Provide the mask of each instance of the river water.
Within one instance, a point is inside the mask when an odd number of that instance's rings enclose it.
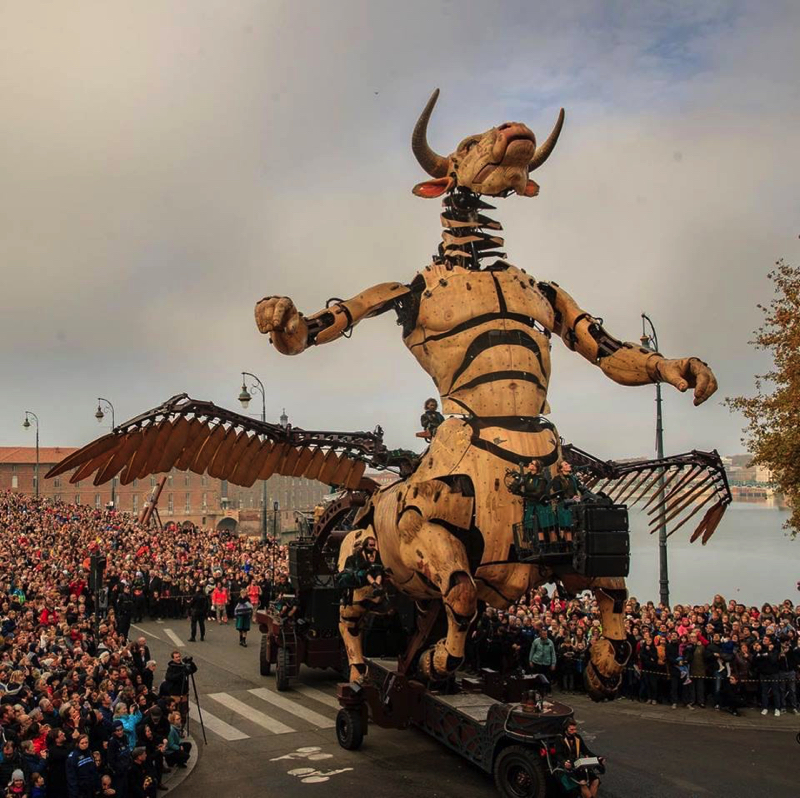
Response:
[[[767,504],[734,502],[729,507],[723,519],[707,545],[689,543],[694,519],[668,539],[668,559],[671,603],[709,603],[717,593],[749,605],[760,605],[766,601],[774,603],[790,598],[795,603],[800,603],[800,594],[795,586],[800,578],[800,536],[793,541],[781,527],[790,513]],[[631,566],[628,581],[629,593],[643,602],[649,600],[658,601],[659,591],[658,538],[648,532],[646,515],[634,510],[630,515],[631,543]]]

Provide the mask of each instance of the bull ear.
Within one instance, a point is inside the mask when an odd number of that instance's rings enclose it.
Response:
[[[527,197],[533,197],[539,194],[539,185],[535,181],[528,179],[526,186],[524,190],[523,195]]]
[[[442,177],[417,184],[413,189],[413,194],[420,197],[427,198],[437,198],[449,190],[453,182],[451,177]]]

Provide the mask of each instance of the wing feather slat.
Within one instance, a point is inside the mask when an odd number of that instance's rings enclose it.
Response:
[[[317,478],[317,480],[326,484],[331,484],[331,477],[337,469],[339,464],[339,458],[334,450],[329,450],[326,456]]]
[[[314,453],[313,457],[306,469],[304,476],[306,479],[313,480],[317,479],[321,468],[325,461],[326,453],[323,449],[317,448]]]
[[[250,464],[245,471],[237,474],[237,483],[244,487],[251,487],[259,477],[259,475],[274,446],[270,441],[265,439],[257,445],[256,451]]]
[[[114,456],[95,476],[93,483],[96,486],[103,484],[114,477],[128,462],[142,438],[142,432],[137,430],[126,434],[124,440],[118,448]]]
[[[165,418],[158,424],[158,435],[143,467],[146,476],[158,473],[157,468],[163,454],[163,449],[164,445],[172,433],[173,425],[171,419]]]
[[[230,453],[235,445],[238,438],[235,426],[230,426],[226,432],[224,437],[211,460],[209,462],[207,468],[208,475],[215,479],[219,479],[223,477],[224,471],[224,466]]]
[[[223,471],[223,478],[235,484],[235,474],[241,467],[245,467],[250,461],[256,449],[251,448],[258,439],[257,435],[250,435],[247,430],[242,430],[239,435],[233,449],[226,461]],[[249,450],[252,456],[245,462],[245,455]]]
[[[288,449],[288,445],[284,443],[278,443],[272,447],[259,472],[258,477],[259,480],[266,480],[276,472],[276,467]]]
[[[103,467],[110,462],[116,453],[116,449],[103,453],[91,459],[75,471],[70,478],[70,483],[74,484],[83,480],[89,476],[98,469]],[[121,438],[121,436],[116,437]]]
[[[212,433],[214,428],[196,418],[191,421],[191,427],[186,447],[175,464],[175,468],[182,471],[188,470],[200,450]]]
[[[44,478],[48,479],[58,476],[98,458],[117,446],[121,436],[111,432],[74,452],[48,471]]]
[[[291,476],[295,466],[301,455],[302,449],[291,446],[276,467],[276,473],[286,476]]]
[[[353,461],[353,464],[344,481],[343,486],[351,490],[357,488],[366,469],[366,463],[363,461]]]
[[[295,477],[302,477],[308,466],[314,457],[315,451],[313,448],[309,447],[302,448],[300,456],[293,469],[291,475]]]
[[[699,501],[694,509],[676,525],[672,529],[667,532],[667,537],[669,537],[685,525],[692,518],[710,501],[716,497],[716,492],[712,491],[701,501]]]
[[[133,457],[126,468],[120,479],[121,484],[126,485],[134,480],[146,476],[139,473],[149,457],[158,435],[158,424],[151,424],[146,427],[142,428],[142,439]]]
[[[156,473],[166,473],[172,470],[175,463],[187,442],[190,429],[190,422],[184,417],[180,417],[174,421],[171,434],[161,443],[163,452],[162,456],[157,465]]]
[[[701,543],[705,545],[716,530],[716,529],[725,513],[727,505],[721,502],[720,502],[714,515],[710,519],[704,531]]]
[[[331,484],[337,487],[344,485],[348,474],[352,469],[354,461],[349,456],[341,456],[339,465],[330,478],[330,484]]]
[[[226,429],[222,424],[218,424],[213,430],[211,434],[205,441],[190,466],[190,470],[199,474],[204,474],[208,466],[225,437],[227,433]]]

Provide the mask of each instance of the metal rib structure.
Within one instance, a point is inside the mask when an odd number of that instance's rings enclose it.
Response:
[[[373,432],[345,432],[313,431],[265,423],[206,402],[192,400],[185,394],[178,394],[158,407],[121,424],[108,434],[73,453],[51,469],[45,477],[50,478],[72,471],[70,482],[74,483],[94,475],[93,485],[102,485],[118,475],[123,485],[152,474],[165,473],[174,469],[204,474],[245,487],[275,475],[303,477],[341,488],[373,492],[377,483],[363,475],[367,466],[381,468],[388,458],[380,426]]]
[[[711,502],[711,506],[706,511],[690,538],[691,542],[701,538],[703,545],[711,538],[732,499],[725,469],[717,452],[694,451],[660,459],[625,461],[603,461],[571,444],[566,444],[561,447],[563,457],[571,463],[586,485],[596,492],[601,491],[615,500],[633,507],[644,501],[642,509],[647,511],[651,534],[669,526],[667,536],[673,534]]]

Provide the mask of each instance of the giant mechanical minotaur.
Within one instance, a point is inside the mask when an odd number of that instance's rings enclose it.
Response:
[[[315,479],[344,489],[360,508],[339,552],[339,569],[365,538],[375,535],[385,569],[395,589],[418,602],[418,629],[399,668],[433,680],[450,675],[463,659],[466,637],[480,600],[500,609],[514,602],[530,588],[557,580],[569,592],[594,590],[602,617],[603,637],[593,643],[585,680],[594,698],[614,694],[629,653],[623,622],[625,579],[581,572],[573,561],[550,566],[523,558],[514,533],[523,518],[523,500],[506,488],[506,472],[536,460],[552,472],[563,456],[582,469],[588,486],[608,490],[610,499],[631,505],[645,500],[658,530],[674,523],[670,534],[712,501],[692,536],[706,541],[715,530],[731,497],[718,454],[696,452],[644,463],[603,463],[573,447],[561,447],[555,427],[547,418],[551,336],[555,334],[619,385],[642,385],[666,381],[681,391],[693,388],[695,405],[704,402],[718,387],[710,368],[698,358],[668,359],[658,353],[615,338],[556,283],[538,280],[506,261],[500,224],[483,212],[494,209],[480,197],[536,196],[539,188],[529,175],[546,161],[556,145],[564,119],[563,110],[551,135],[539,146],[527,126],[511,122],[463,140],[450,156],[439,155],[427,143],[427,126],[439,91],[429,100],[412,134],[413,152],[431,179],[414,187],[416,196],[442,199],[442,237],[437,256],[408,283],[383,283],[347,301],[331,300],[324,310],[305,317],[287,297],[269,296],[256,304],[256,324],[279,352],[292,355],[347,335],[360,321],[391,310],[397,314],[406,346],[435,383],[448,419],[441,424],[422,458],[404,462],[402,481],[381,489],[365,472],[367,465],[385,468],[392,464],[380,432],[336,433],[275,426],[181,395],[127,422],[62,461],[47,477],[71,471],[72,483],[93,476],[97,486],[119,475],[121,485],[175,468],[205,474],[247,487],[274,474]],[[355,681],[365,672],[361,635],[363,618],[376,604],[369,588],[360,588],[341,610],[340,628]],[[437,642],[425,643],[433,625],[433,609],[445,606],[447,635]],[[336,513],[330,512],[317,524],[317,540],[330,533]]]
[[[527,590],[550,580],[552,575],[511,559],[512,527],[521,520],[521,500],[503,488],[507,467],[538,458],[547,468],[560,459],[559,437],[553,424],[546,419],[552,333],[621,385],[644,385],[664,381],[683,391],[693,387],[695,404],[702,404],[718,387],[711,369],[699,358],[672,359],[615,338],[556,283],[540,281],[505,260],[500,224],[482,213],[493,208],[480,197],[536,196],[540,188],[529,176],[547,160],[556,145],[564,119],[563,109],[550,136],[539,147],[531,130],[522,123],[506,123],[463,140],[452,154],[443,157],[428,146],[427,127],[439,91],[430,98],[413,132],[412,147],[419,162],[432,179],[415,186],[414,194],[427,198],[443,197],[442,241],[434,261],[407,283],[383,283],[307,317],[286,297],[267,297],[254,309],[258,328],[281,354],[299,354],[310,346],[335,341],[363,320],[394,309],[403,328],[403,342],[437,386],[448,419],[440,428],[412,476],[375,494],[341,549],[340,565],[364,535],[376,535],[383,562],[397,589],[419,601],[442,598],[447,614],[448,634],[420,656],[419,671],[430,678],[451,674],[463,658],[467,633],[480,599],[495,607],[507,607]],[[592,647],[589,681],[600,694],[615,682],[627,658],[621,608],[625,580],[559,575],[569,591],[591,588],[598,599],[605,638]],[[342,608],[341,627],[355,679],[364,668],[360,632],[365,603]]]

